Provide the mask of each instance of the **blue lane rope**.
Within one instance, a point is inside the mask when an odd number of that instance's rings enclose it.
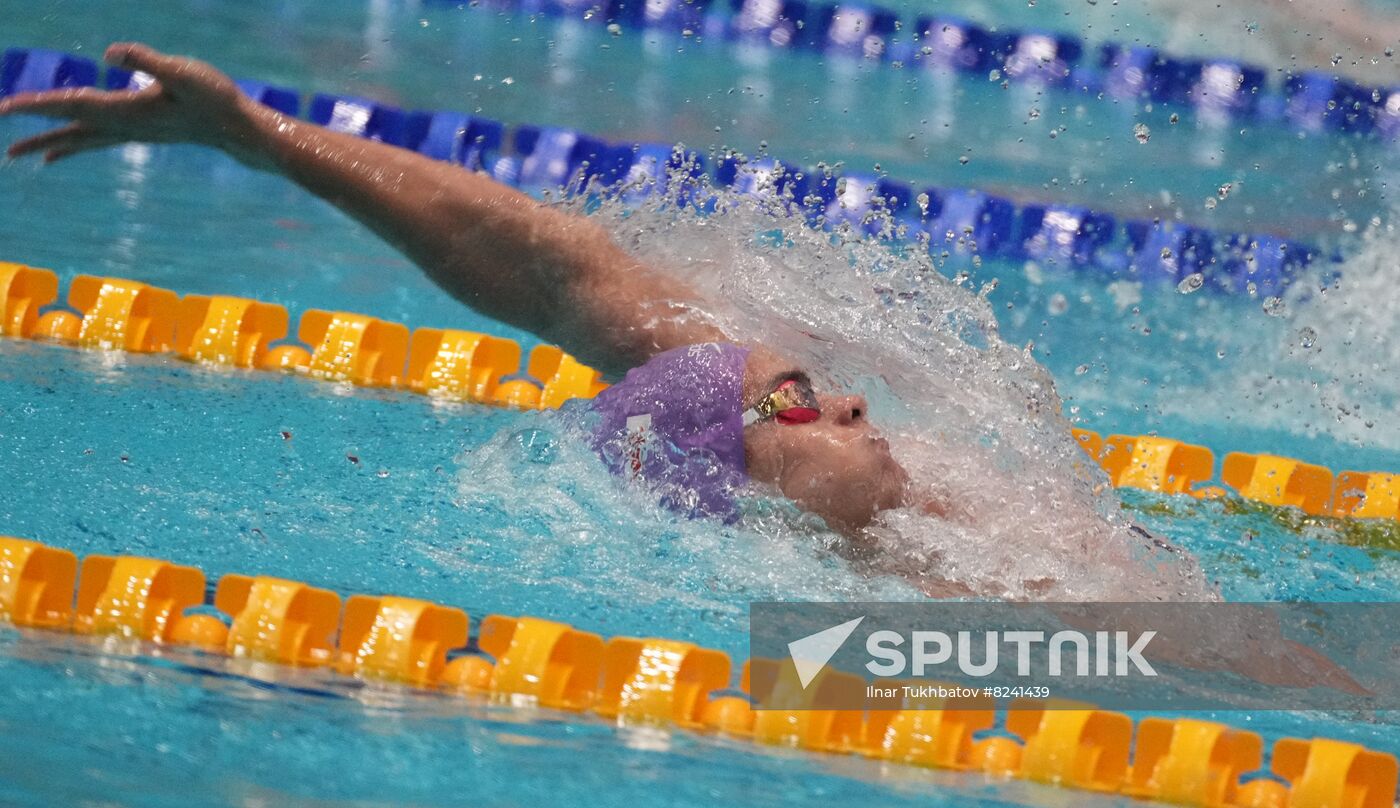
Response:
[[[814,226],[833,228],[846,225],[876,236],[887,221],[897,225],[903,238],[925,242],[932,255],[974,254],[1011,260],[1034,260],[1161,284],[1187,284],[1229,294],[1275,296],[1325,255],[1313,245],[1266,234],[1222,233],[1173,221],[1117,220],[1111,215],[1075,205],[1021,204],[973,189],[920,188],[890,177],[808,170],[774,158],[751,159],[723,154],[710,166],[702,155],[671,144],[612,142],[570,129],[520,125],[508,132],[501,122],[452,111],[407,111],[366,98],[318,94],[310,98],[306,118],[331,129],[395,145],[490,174],[502,182],[533,192],[619,186],[629,203],[661,191],[686,198],[688,189],[671,187],[679,175],[698,180],[707,168],[715,186],[771,200],[782,200]],[[98,66],[88,59],[55,51],[13,48],[4,53],[0,94],[98,84]],[[290,116],[302,113],[300,92],[248,80],[238,84],[251,97]],[[137,89],[151,80],[144,75],[109,67],[102,85],[109,89]]]
[[[983,74],[997,71],[1009,81],[1027,80],[1093,97],[1102,94],[1115,100],[1147,101],[1176,110],[1197,111],[1207,116],[1281,123],[1308,131],[1328,130],[1392,138],[1400,135],[1400,87],[1368,87],[1324,71],[1287,71],[1279,84],[1270,85],[1268,69],[1228,57],[1197,58],[1166,54],[1153,47],[1108,42],[1090,50],[1077,36],[1040,30],[988,29],[952,15],[924,15],[904,20],[891,10],[874,5],[775,0],[474,0],[468,3],[437,0],[434,5],[579,19],[602,25],[690,37],[703,42],[741,42],[894,65]]]

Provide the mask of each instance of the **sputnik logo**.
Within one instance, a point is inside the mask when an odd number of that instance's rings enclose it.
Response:
[[[865,618],[864,616],[820,631],[789,643],[788,649],[803,689],[807,688]]]

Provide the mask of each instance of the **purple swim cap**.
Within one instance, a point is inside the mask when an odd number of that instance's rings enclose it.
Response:
[[[715,516],[730,521],[737,517],[734,490],[747,482],[742,423],[742,390],[748,349],[728,343],[704,343],[668,350],[627,373],[623,380],[593,398],[590,409],[598,419],[593,428],[592,445],[613,472],[628,478],[639,478],[661,488],[665,505],[692,516]]]

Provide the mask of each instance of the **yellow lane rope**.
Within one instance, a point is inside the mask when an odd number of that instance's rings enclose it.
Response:
[[[1283,738],[1273,744],[1268,778],[1261,776],[1264,742],[1256,733],[1191,718],[1146,717],[1135,724],[1129,716],[1084,705],[1019,699],[998,717],[992,698],[904,697],[897,708],[874,710],[803,709],[826,689],[864,685],[852,675],[826,669],[803,688],[791,660],[750,659],[742,666],[737,687],[745,696],[721,695],[735,684],[729,655],[688,642],[653,638],[615,637],[607,639],[554,620],[489,615],[476,624],[477,653],[449,654],[468,645],[470,620],[463,610],[413,598],[357,594],[344,600],[334,592],[287,579],[229,574],[218,579],[213,604],[223,617],[185,611],[203,604],[206,578],[201,570],[156,559],[89,555],[81,561],[69,551],[21,539],[0,537],[0,619],[18,626],[193,647],[208,653],[276,665],[322,668],[359,679],[443,691],[520,706],[593,714],[627,725],[642,724],[713,733],[759,743],[1009,778],[1195,806],[1388,808],[1396,802],[1396,756],[1338,740]],[[750,698],[782,707],[754,710]],[[976,738],[1000,724],[1006,734]]]

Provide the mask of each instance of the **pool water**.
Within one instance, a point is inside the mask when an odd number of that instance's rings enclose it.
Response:
[[[982,290],[1005,343],[1024,347],[1052,374],[1068,419],[1101,432],[1158,433],[1227,451],[1271,451],[1341,468],[1400,470],[1396,336],[1389,143],[1249,125],[1215,129],[1052,89],[1041,94],[965,76],[943,86],[913,72],[824,62],[814,56],[614,37],[600,27],[415,3],[111,2],[100,21],[76,3],[33,8],[1,0],[7,43],[97,54],[109,40],[135,38],[205,58],[236,75],[317,91],[367,95],[411,107],[467,110],[511,122],[566,125],[616,139],[679,140],[703,151],[724,147],[887,172],[915,183],[980,187],[1024,200],[1081,202],[1131,218],[1171,217],[1216,228],[1287,234],[1343,252],[1342,281],[1310,278],[1279,302],[1143,286],[1061,266],[951,260],[942,270]],[[922,597],[905,579],[852,569],[819,532],[684,523],[602,474],[557,416],[456,405],[269,374],[204,369],[167,357],[104,355],[6,339],[0,348],[0,530],[78,552],[153,555],[220,573],[273,574],[339,590],[420,596],[483,614],[540,614],[600,633],[685,638],[745,657],[748,602],[755,600],[904,600]],[[261,671],[183,652],[121,647],[0,627],[0,803],[188,804],[191,789],[225,804],[664,803],[1083,804],[1115,800],[845,758],[818,758],[692,735],[615,728],[596,720],[344,683],[309,674]],[[53,268],[65,281],[82,272],[135,278],[186,293],[240,294],[286,305],[359,311],[417,326],[461,327],[534,340],[475,314],[438,291],[406,260],[331,208],[285,183],[194,148],[133,146],[41,168],[31,162],[0,165],[0,258]],[[1298,520],[1236,503],[1199,503],[1126,492],[1129,515],[1198,555],[1206,576],[1228,600],[1392,600],[1400,585],[1394,534]],[[1200,54],[1239,52],[1223,24],[1195,41],[1181,31],[1215,17],[1182,17],[1177,5],[1041,2],[1022,7],[967,3],[963,15],[1122,41],[1138,37]],[[1400,753],[1394,717],[1267,713],[1221,717],[1267,735],[1327,735]],[[1261,19],[1244,55],[1266,61],[1290,48],[1287,20]],[[38,130],[35,120],[0,120],[2,141]],[[1132,135],[1136,121],[1152,128],[1146,145]]]

